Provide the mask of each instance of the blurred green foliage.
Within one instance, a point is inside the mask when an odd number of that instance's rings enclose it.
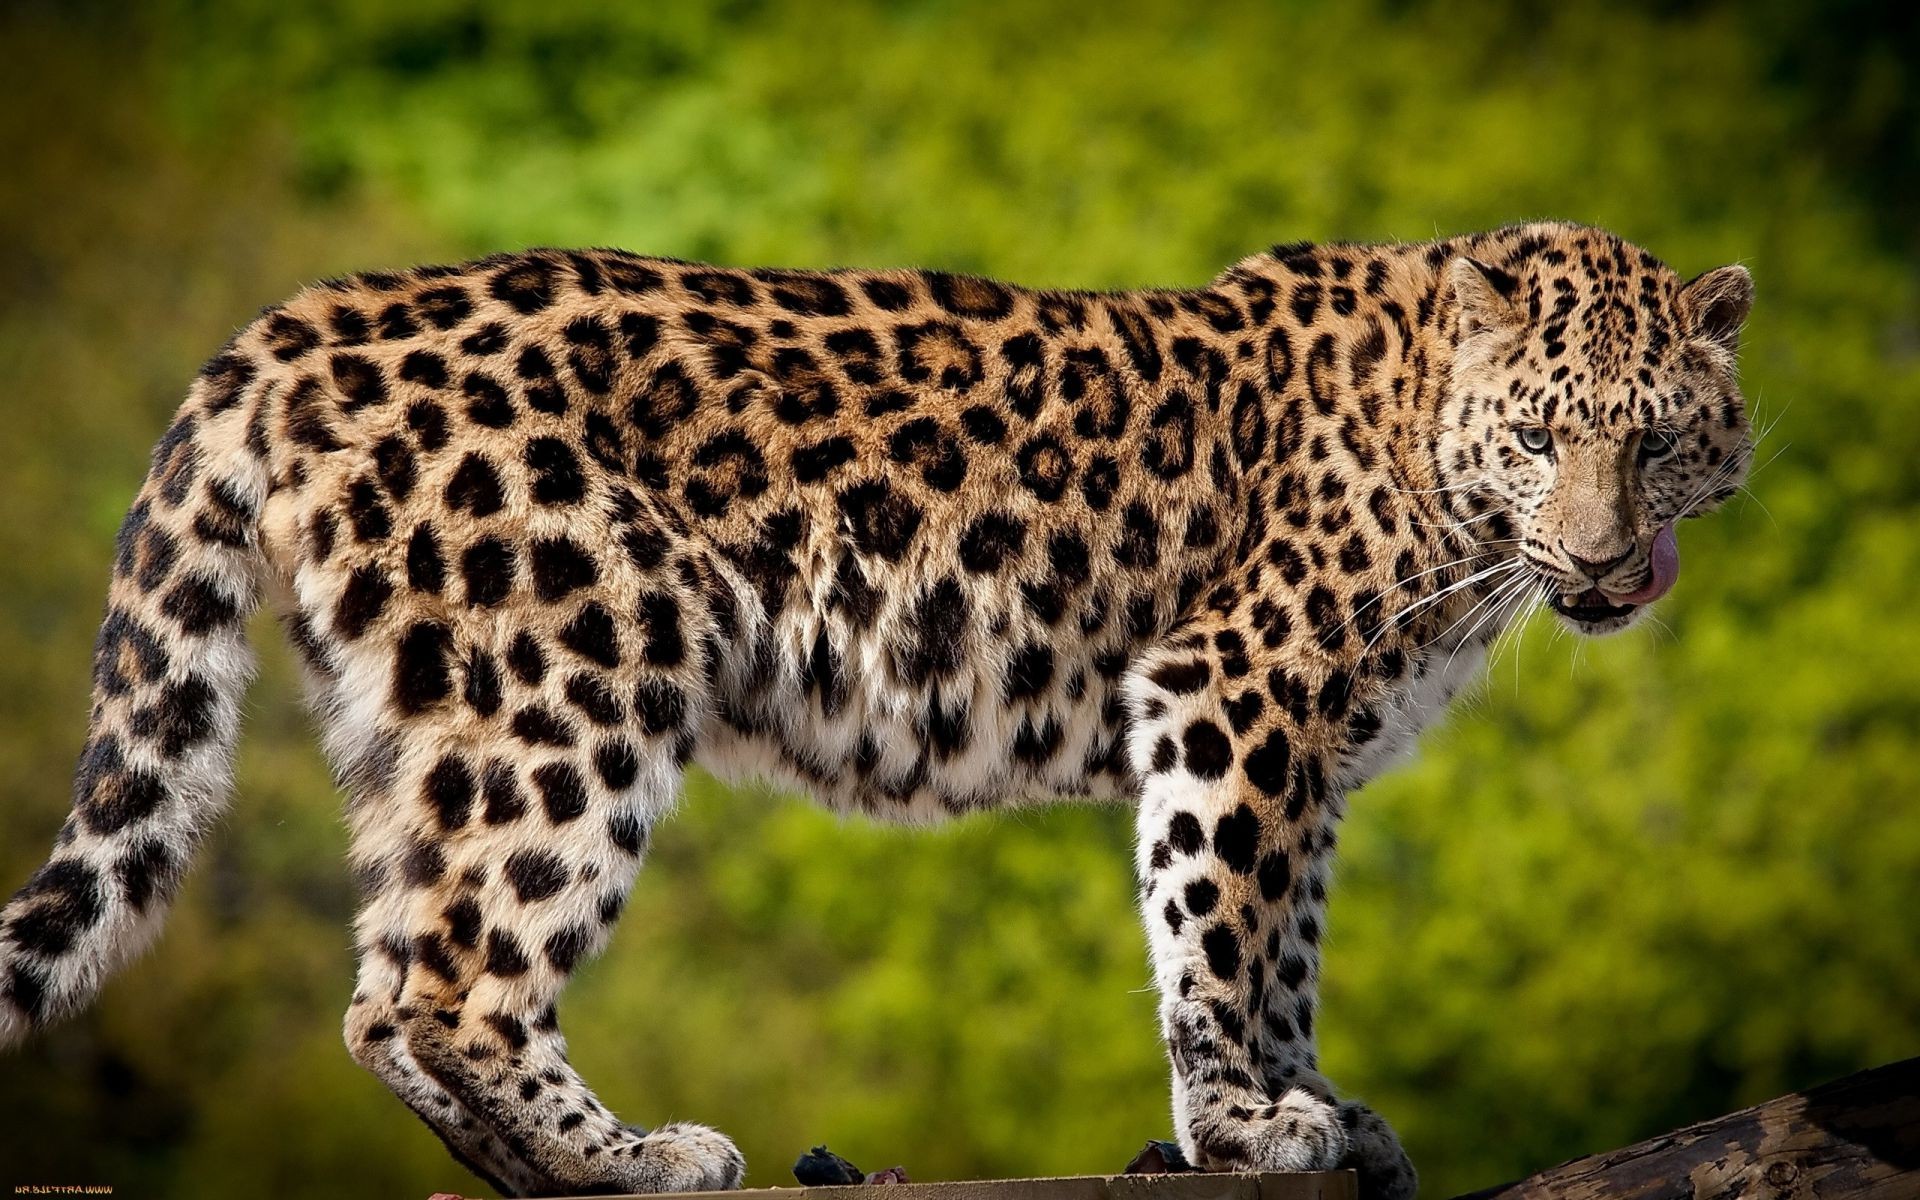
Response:
[[[1769,435],[1751,498],[1685,531],[1688,576],[1656,630],[1577,647],[1539,621],[1496,663],[1489,686],[1403,770],[1355,799],[1331,921],[1322,1045],[1329,1074],[1396,1122],[1435,1195],[1486,1184],[1920,1048],[1920,761],[1920,276],[1914,256],[1920,169],[1914,10],[1886,4],[1325,4],[805,3],[468,5],[160,0],[140,7],[9,4],[0,25],[0,515],[0,879],[24,879],[63,815],[112,533],[193,367],[257,307],[327,273],[545,243],[589,243],[737,263],[945,265],[1050,285],[1192,284],[1270,240],[1419,238],[1551,214],[1610,226],[1688,271],[1744,260],[1759,281],[1744,378]],[[1169,1122],[1120,810],[1066,809],[912,833],[842,822],[797,802],[693,780],[610,952],[569,993],[566,1016],[583,1071],[632,1120],[707,1119],[738,1137],[763,1185],[812,1142],[925,1178],[1114,1170]],[[473,1185],[337,1041],[351,976],[338,809],[271,622],[260,622],[266,672],[252,699],[236,809],[196,872],[160,950],[110,987],[98,1010],[0,1063],[0,1183],[110,1183],[130,1197],[409,1195]]]

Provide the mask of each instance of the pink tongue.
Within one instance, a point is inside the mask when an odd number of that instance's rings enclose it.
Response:
[[[1650,574],[1648,582],[1636,591],[1612,596],[1613,601],[1620,604],[1643,605],[1656,600],[1667,593],[1678,579],[1680,566],[1676,534],[1670,524],[1661,528],[1653,541],[1649,555]]]

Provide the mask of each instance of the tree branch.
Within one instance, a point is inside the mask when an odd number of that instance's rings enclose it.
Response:
[[[1920,1057],[1873,1069],[1678,1130],[1619,1150],[1575,1160],[1527,1178],[1457,1198],[1461,1200],[1729,1200],[1907,1200],[1920,1195]]]

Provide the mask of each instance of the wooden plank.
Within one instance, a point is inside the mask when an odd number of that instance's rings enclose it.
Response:
[[[1763,1200],[1913,1200],[1920,1195],[1920,1057],[1873,1069],[1684,1128],[1622,1149],[1572,1161],[1524,1179],[1457,1198],[1461,1200]]]
[[[1356,1177],[1352,1171],[1296,1173],[1198,1173],[1069,1177],[822,1187],[753,1189],[726,1193],[727,1200],[1358,1200]],[[648,1197],[644,1200],[714,1200],[715,1193],[686,1193]]]

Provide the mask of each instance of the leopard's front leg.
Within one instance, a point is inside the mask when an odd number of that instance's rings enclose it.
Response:
[[[1360,1171],[1363,1197],[1400,1199],[1414,1195],[1415,1172],[1384,1121],[1358,1104],[1341,1105],[1317,1069],[1313,1036],[1321,931],[1339,801],[1329,782],[1345,729],[1352,677],[1324,665],[1252,664],[1240,635],[1226,629],[1183,636],[1144,660],[1129,682],[1134,718],[1130,747],[1140,786],[1138,858],[1143,906],[1160,1000],[1159,1014],[1171,1061],[1175,1130],[1191,1162],[1209,1170],[1315,1170],[1351,1167]]]

